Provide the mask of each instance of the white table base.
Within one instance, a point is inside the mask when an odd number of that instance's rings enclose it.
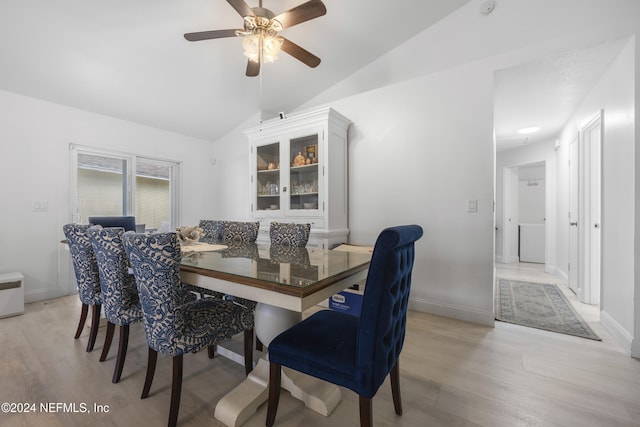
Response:
[[[265,358],[261,358],[254,369],[241,384],[221,399],[216,406],[215,417],[227,426],[232,427],[238,427],[248,420],[268,398],[269,362]],[[330,415],[341,399],[341,392],[337,386],[287,368],[282,369],[281,386],[295,397],[304,402],[307,407],[325,416]],[[255,320],[256,334],[266,347],[276,335],[301,321],[301,313],[259,303],[256,308]]]

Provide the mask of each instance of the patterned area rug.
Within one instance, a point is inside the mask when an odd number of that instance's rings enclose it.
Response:
[[[505,279],[498,279],[496,294],[496,319],[502,321],[535,328],[597,340],[601,340],[578,314],[557,285],[550,284],[523,282]]]

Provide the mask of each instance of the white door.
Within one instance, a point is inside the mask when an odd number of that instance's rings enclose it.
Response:
[[[585,272],[588,276],[588,287],[585,286],[585,303],[600,305],[601,269],[601,144],[602,140],[601,113],[583,129],[583,144],[588,157],[585,161],[587,170],[585,178],[587,184],[588,204],[584,206],[588,213],[585,217],[585,239],[588,244],[585,255],[587,258],[588,268]]]
[[[568,268],[569,288],[581,298],[582,292],[579,279],[579,258],[578,254],[579,242],[578,224],[579,188],[579,162],[578,158],[579,152],[577,138],[570,142],[569,147],[569,210],[568,217],[569,239],[569,263]]]

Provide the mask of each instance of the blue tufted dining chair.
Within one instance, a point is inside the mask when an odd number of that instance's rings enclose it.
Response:
[[[93,216],[88,218],[88,222],[93,225],[99,225],[106,228],[116,227],[120,227],[124,228],[124,231],[136,231],[136,223],[135,216]]]
[[[309,239],[311,224],[280,223],[275,221],[270,223],[270,237],[271,245],[298,247],[305,247]]]
[[[402,349],[406,327],[406,316],[414,257],[414,242],[423,236],[423,229],[415,224],[384,229],[377,238],[368,272],[360,317],[341,312],[325,310],[316,313],[277,336],[269,345],[270,372],[268,405],[266,425],[270,427],[274,424],[280,393],[281,365],[350,389],[359,395],[360,423],[362,427],[372,426],[372,409],[371,400],[389,373],[395,410],[398,415],[402,414],[399,378],[399,356]]]
[[[182,384],[183,354],[193,353],[224,340],[244,331],[245,347],[245,370],[247,374],[253,369],[253,313],[231,302],[212,298],[203,298],[184,303],[179,300],[176,290],[180,285],[180,271],[181,253],[176,233],[160,233],[149,235],[127,233],[123,235],[125,249],[131,264],[136,281],[144,318],[145,334],[149,347],[147,373],[141,399],[148,397],[154,375],[158,352],[171,356],[173,360],[173,370],[172,391],[168,426],[175,426],[177,422]]]
[[[87,230],[97,261],[101,286],[105,316],[108,322],[103,350],[99,360],[104,361],[108,355],[113,338],[115,326],[119,325],[119,341],[116,362],[112,379],[113,384],[119,382],[122,373],[127,351],[129,334],[129,324],[142,322],[143,317],[134,276],[129,273],[129,262],[122,241],[122,236],[125,231],[120,227],[101,228],[92,227]]]
[[[95,255],[91,246],[90,240],[86,230],[92,225],[70,224],[63,225],[63,231],[68,243],[71,255],[78,288],[78,294],[82,305],[79,323],[74,338],[78,339],[82,333],[86,320],[89,307],[92,306],[92,318],[89,338],[86,349],[87,353],[93,350],[99,327],[102,298],[100,284],[98,267]]]

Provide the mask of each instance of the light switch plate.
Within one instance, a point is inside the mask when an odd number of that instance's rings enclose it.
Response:
[[[470,213],[477,213],[477,200],[467,200],[467,212]]]

